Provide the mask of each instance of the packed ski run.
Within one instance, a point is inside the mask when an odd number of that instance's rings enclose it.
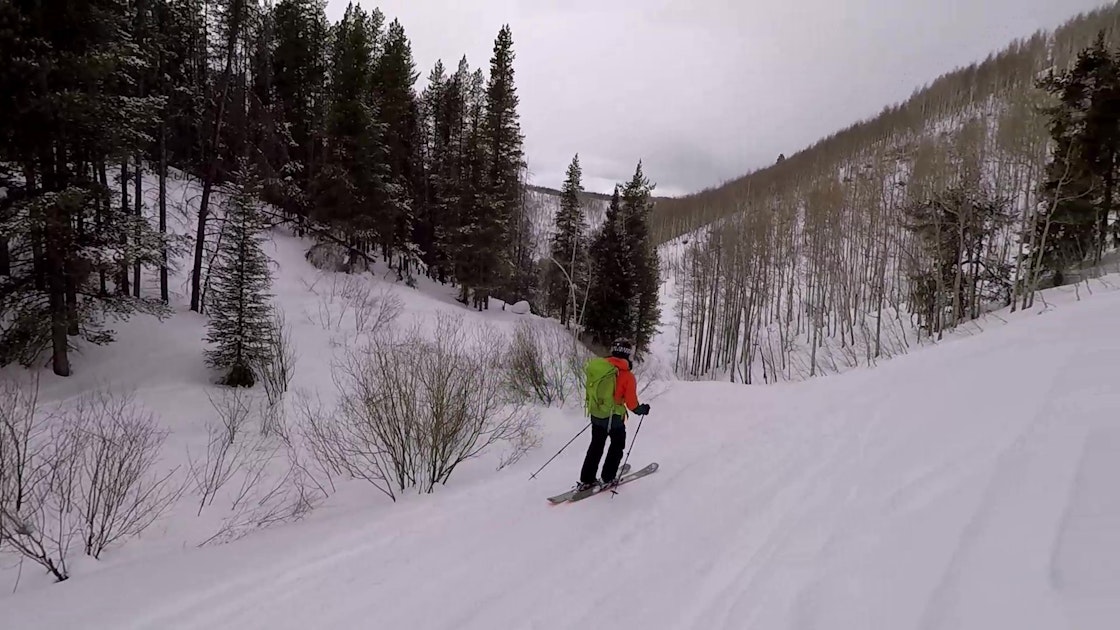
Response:
[[[597,499],[553,507],[541,499],[576,480],[587,442],[580,438],[531,481],[528,476],[587,422],[571,409],[550,413],[543,446],[514,467],[492,474],[477,470],[431,495],[406,497],[389,510],[354,502],[217,547],[170,549],[88,570],[62,584],[23,588],[0,598],[5,628],[417,628],[938,628],[1113,629],[1120,615],[1120,505],[1114,485],[1120,473],[1120,389],[1116,385],[1120,340],[1115,330],[1120,303],[1116,276],[1106,276],[1089,292],[1071,287],[1048,292],[1048,306],[990,320],[990,329],[887,362],[877,368],[795,384],[755,387],[713,382],[675,382],[654,398],[632,450],[632,462],[658,461],[658,472]]]

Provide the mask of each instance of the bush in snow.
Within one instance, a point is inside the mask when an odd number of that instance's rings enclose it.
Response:
[[[391,329],[374,336],[366,347],[348,353],[335,369],[335,378],[341,398],[334,413],[324,414],[305,406],[304,432],[325,469],[370,481],[390,498],[412,486],[430,493],[438,483],[445,483],[458,465],[503,442],[511,448],[501,463],[507,466],[536,445],[536,417],[508,392],[501,337],[487,329],[470,336],[464,332],[461,319],[441,313],[432,339],[417,327],[403,334]]]
[[[50,415],[41,413],[37,406],[38,390],[37,380],[29,386],[11,381],[2,381],[0,385],[0,549],[8,547],[41,566],[59,582],[68,579],[67,559],[77,532],[71,507],[76,485],[75,433],[58,428]]]
[[[218,422],[211,421],[206,423],[208,442],[204,455],[193,455],[188,448],[188,458],[190,462],[190,473],[199,501],[197,514],[201,515],[204,508],[212,504],[219,490],[229,482],[235,474],[250,467],[250,462],[258,451],[259,439],[242,439],[248,432],[252,408],[251,398],[240,390],[219,393],[218,399],[210,397],[210,402],[218,417]]]
[[[322,274],[315,282],[307,285],[307,289],[319,297],[315,312],[308,312],[308,319],[329,331],[342,330],[344,325],[352,324],[356,334],[373,334],[392,323],[403,309],[403,303],[391,287],[385,287],[375,293],[373,283],[366,277],[334,274]]]
[[[243,165],[238,182],[226,205],[226,218],[215,268],[210,272],[214,286],[207,309],[210,319],[206,341],[216,345],[205,352],[208,364],[225,372],[222,383],[234,387],[252,387],[257,379],[254,369],[270,360],[273,319],[269,304],[271,279],[268,260],[260,244],[267,224],[258,208],[259,180]]]
[[[0,475],[0,541],[40,565],[59,581],[69,578],[66,561],[73,543],[79,542],[86,554],[98,559],[109,546],[140,534],[176,502],[182,490],[171,482],[174,470],[158,473],[155,468],[166,433],[158,429],[154,417],[138,408],[131,396],[100,390],[81,396],[74,405],[45,414],[36,408],[36,391],[8,383],[0,386],[4,402],[0,403]]]
[[[155,416],[137,407],[131,395],[118,395],[108,391],[96,391],[79,399],[72,412],[63,417],[69,431],[80,435],[76,438],[80,468],[78,475],[80,494],[75,500],[80,518],[85,552],[97,559],[109,544],[138,535],[163,514],[180,496],[182,490],[170,482],[175,471],[156,472],[156,466],[167,432],[159,428]]]
[[[270,414],[280,407],[274,405],[254,404],[255,396],[243,389],[223,390],[209,401],[218,416],[207,423],[208,444],[204,454],[189,454],[191,476],[198,501],[198,516],[221,495],[220,505],[227,511],[217,531],[202,542],[199,546],[236,539],[256,529],[300,518],[313,508],[327,493],[316,490],[306,471],[300,464],[300,455],[287,436],[281,415],[276,416],[275,436],[267,434],[262,429],[268,424],[261,418],[262,432],[252,432],[255,408],[262,414]]]
[[[0,549],[8,538],[3,536],[5,516],[9,514],[20,514],[31,497],[32,481],[35,472],[33,466],[37,463],[34,450],[41,441],[44,429],[42,420],[36,416],[38,383],[37,378],[24,386],[12,380],[0,380]]]
[[[255,369],[263,385],[270,407],[274,407],[279,404],[283,396],[287,392],[294,374],[296,357],[291,338],[291,328],[286,322],[283,310],[278,307],[273,307],[271,315],[271,325],[267,331],[269,335],[267,339],[268,350]],[[269,429],[268,421],[261,426],[266,433]]]
[[[579,387],[583,376],[583,363],[591,354],[571,334],[547,321],[522,320],[516,328],[509,346],[506,360],[508,383],[511,390],[524,399],[533,399],[549,407],[556,402],[565,403],[568,393]]]

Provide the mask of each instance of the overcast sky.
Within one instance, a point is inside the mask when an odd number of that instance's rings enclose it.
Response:
[[[494,39],[502,24],[509,23],[513,33],[520,119],[533,183],[559,188],[572,155],[580,153],[586,189],[603,193],[630,177],[639,158],[660,195],[677,195],[716,185],[773,162],[780,152],[789,155],[858,120],[877,114],[884,106],[906,99],[916,88],[961,65],[978,60],[1016,38],[1056,26],[1077,13],[1100,6],[1103,0],[387,0],[361,1],[366,10],[379,6],[389,19],[399,18],[407,31],[420,75],[419,90],[437,58],[453,69],[465,53],[472,67],[488,68]],[[342,17],[347,1],[329,0],[327,12],[332,22]]]

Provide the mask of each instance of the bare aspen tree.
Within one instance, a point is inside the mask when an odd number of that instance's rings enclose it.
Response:
[[[1038,282],[1040,248],[1047,208],[1036,208],[1048,150],[1047,117],[1038,110],[1040,96],[1035,80],[1041,71],[1068,63],[1105,26],[1117,23],[1120,7],[1083,15],[1053,33],[1040,33],[1015,42],[990,58],[939,78],[902,104],[886,107],[879,116],[835,133],[805,150],[723,186],[684,197],[659,200],[653,214],[653,233],[662,244],[679,237],[680,261],[670,267],[676,277],[676,370],[691,378],[720,378],[745,383],[798,379],[874,362],[901,353],[993,308],[1027,306]],[[907,228],[907,211],[920,203],[935,209],[921,237]],[[948,265],[949,273],[935,272],[936,260]],[[1111,41],[1120,41],[1119,29],[1108,33]]]

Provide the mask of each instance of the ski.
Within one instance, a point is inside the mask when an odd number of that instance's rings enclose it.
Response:
[[[624,472],[619,478],[617,483],[610,486],[598,485],[583,491],[570,490],[564,493],[548,499],[551,503],[555,504],[578,501],[599,493],[605,490],[612,490],[616,487],[653,473],[658,469],[659,464],[654,462],[639,470],[628,474]],[[629,469],[629,465],[627,465],[627,472]]]
[[[572,498],[578,491],[573,488],[563,493],[548,498],[548,501],[554,504],[565,502]],[[623,476],[632,469],[630,464],[625,463],[620,470],[619,476]]]
[[[613,492],[616,487],[635,480],[653,473],[657,471],[659,464],[654,462],[639,470],[626,475],[620,476],[617,483],[607,486],[596,486],[582,492],[577,493],[570,498],[567,502],[576,502],[605,491],[609,491]]]

